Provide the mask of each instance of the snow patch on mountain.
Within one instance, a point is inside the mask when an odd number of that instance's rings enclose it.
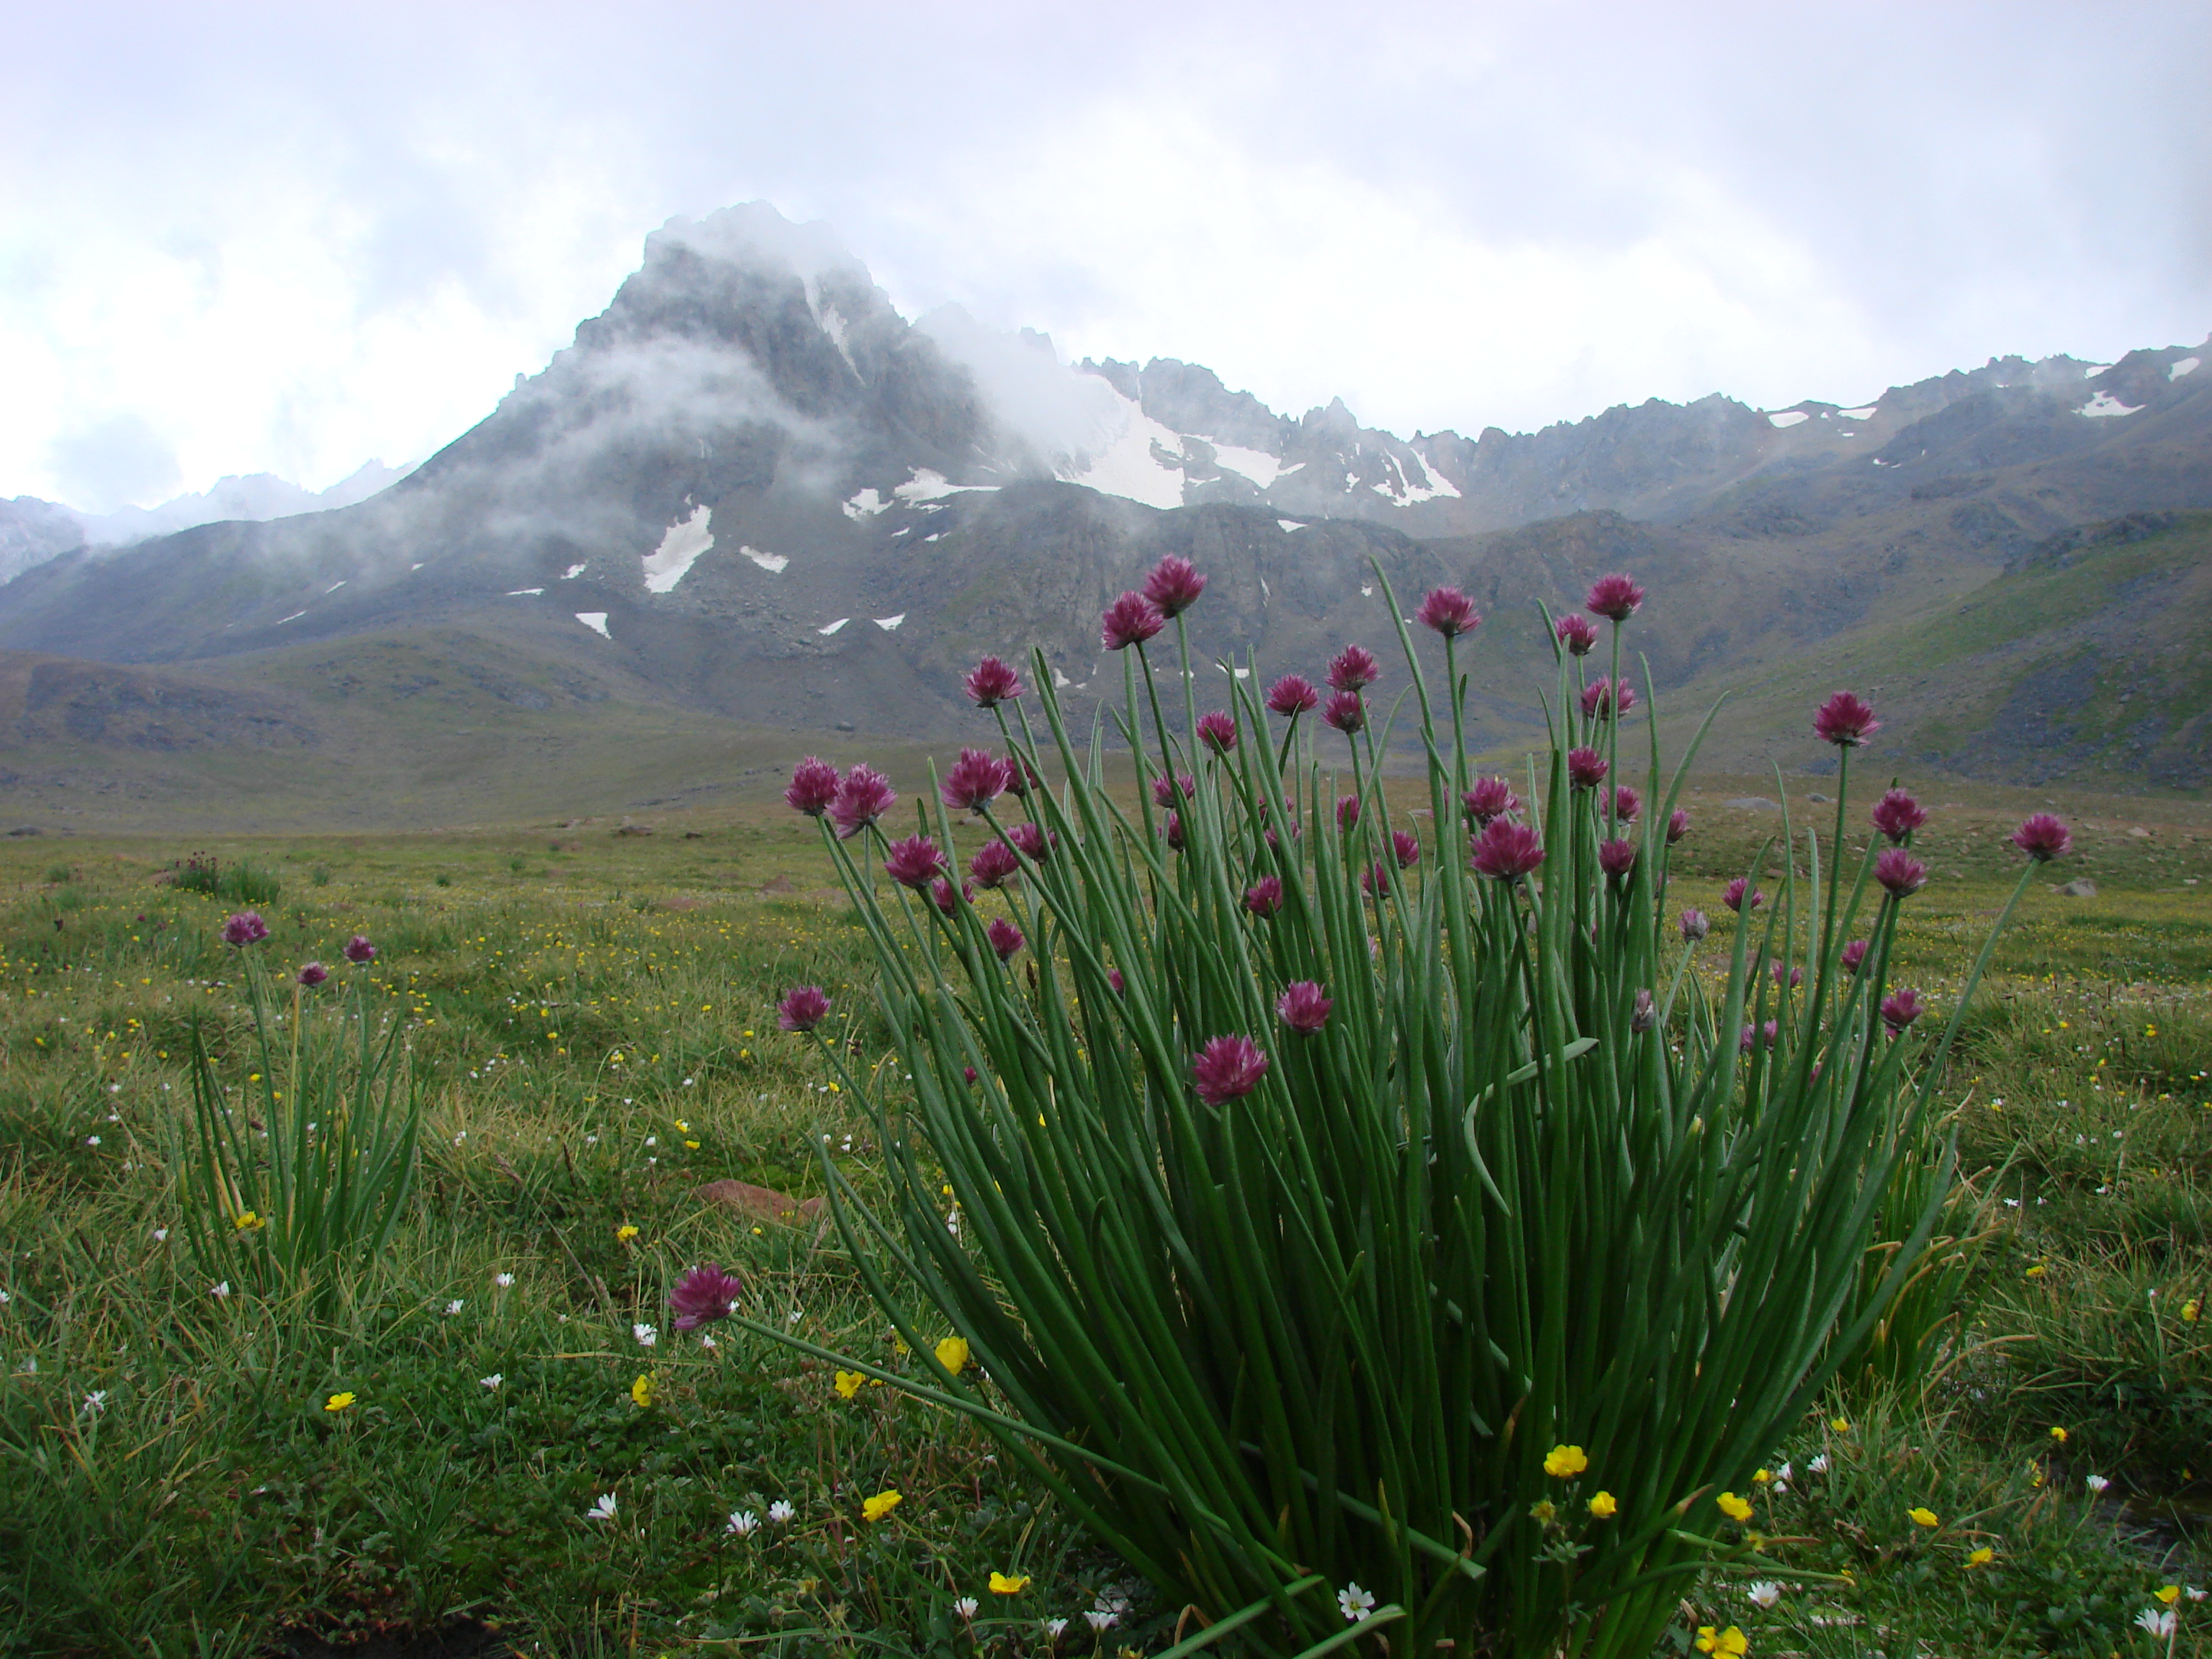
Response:
[[[2130,406],[2122,402],[2109,391],[2100,389],[2090,401],[2076,411],[2081,416],[2093,418],[2124,416],[2139,411],[2142,405]]]
[[[938,501],[946,496],[964,492],[996,490],[1000,485],[952,484],[934,470],[924,467],[916,469],[908,481],[896,487],[892,494],[898,501],[910,505]]]
[[[1218,465],[1246,478],[1261,489],[1266,490],[1286,471],[1279,459],[1264,452],[1223,443],[1207,437],[1205,441],[1212,447]]]
[[[1766,418],[1774,428],[1785,429],[1803,422],[1810,418],[1807,412],[1800,410],[1789,410],[1769,414]]]
[[[906,619],[906,613],[900,613],[886,617],[879,617],[872,619],[878,627],[886,632],[896,631]]]
[[[855,521],[881,514],[892,505],[891,501],[882,497],[874,487],[862,489],[842,503],[842,509],[847,517]]]
[[[651,592],[664,594],[672,591],[689,572],[698,558],[714,547],[714,539],[711,531],[711,508],[700,504],[689,517],[669,526],[656,550],[641,559],[646,586]]]
[[[1868,406],[1863,408],[1837,410],[1838,418],[1855,420],[1865,420],[1872,418],[1877,411],[1875,406]]]
[[[608,625],[608,613],[604,611],[573,613],[579,623],[598,633],[603,637],[611,638]]]
[[[1071,457],[1054,470],[1059,478],[1163,510],[1182,506],[1186,457],[1182,449],[1183,438],[1159,422],[1144,414],[1138,403],[1099,380],[1112,398],[1120,423],[1103,443]]]
[[[781,574],[790,562],[787,556],[760,550],[747,545],[741,545],[738,550],[741,555],[769,574]]]
[[[583,573],[588,565],[588,561],[573,563],[565,570],[561,580],[573,580]]]
[[[2192,356],[2178,361],[2169,365],[2167,372],[2169,380],[2177,380],[2195,371],[2201,365],[2201,358]]]
[[[834,635],[845,627],[849,621],[849,617],[837,619],[817,629],[817,634],[825,637]]]

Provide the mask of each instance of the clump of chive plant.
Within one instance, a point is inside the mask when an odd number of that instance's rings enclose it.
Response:
[[[1299,1653],[1358,1622],[1402,1654],[1455,1650],[1643,1659],[1697,1573],[1756,1547],[1729,1504],[1845,1356],[1859,1355],[1927,1242],[1951,1179],[1947,1157],[1875,1284],[1862,1264],[1959,1020],[1929,1048],[1918,1001],[1885,982],[1897,921],[1926,872],[1871,851],[1839,889],[1849,754],[1877,724],[1855,696],[1831,702],[1815,724],[1844,758],[1826,878],[1753,868],[1727,893],[1670,893],[1669,848],[1692,830],[1676,799],[1696,744],[1668,778],[1650,727],[1644,789],[1622,785],[1631,696],[1620,658],[1644,592],[1626,574],[1601,579],[1583,609],[1610,628],[1608,672],[1586,672],[1601,633],[1582,615],[1556,619],[1553,738],[1522,784],[1469,775],[1459,669],[1483,619],[1452,589],[1429,594],[1416,614],[1442,644],[1445,696],[1431,697],[1409,626],[1395,625],[1426,764],[1410,787],[1384,783],[1386,670],[1356,642],[1326,665],[1327,697],[1300,675],[1231,677],[1231,708],[1200,714],[1184,618],[1206,579],[1176,559],[1104,611],[1102,641],[1124,659],[1123,762],[1069,728],[1041,656],[1029,679],[987,658],[967,680],[1008,759],[968,755],[901,836],[887,780],[808,759],[787,799],[812,816],[876,948],[875,996],[909,1079],[892,1089],[849,1069],[819,987],[793,991],[779,1023],[811,1037],[878,1121],[891,1212],[872,1212],[825,1159],[835,1217],[875,1294],[916,1354],[949,1322],[988,1381],[929,1367],[921,1392],[974,1415],[1164,1595],[1264,1653]],[[1690,970],[1710,924],[1684,897],[1737,912],[1724,988]],[[2063,829],[2030,823],[2018,842],[2035,860],[2063,851]],[[1148,648],[1174,623],[1178,659],[1166,675]]]

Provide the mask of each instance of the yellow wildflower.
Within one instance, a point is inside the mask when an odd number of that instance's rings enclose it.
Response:
[[[1716,1500],[1717,1505],[1729,1519],[1740,1523],[1747,1521],[1753,1514],[1752,1504],[1731,1492],[1723,1492]]]
[[[1717,1631],[1714,1626],[1700,1626],[1695,1644],[1699,1652],[1728,1659],[1741,1659],[1749,1652],[1748,1640],[1738,1626],[1731,1625],[1723,1631]]]
[[[1613,1495],[1605,1491],[1600,1491],[1589,1499],[1588,1507],[1590,1514],[1599,1519],[1612,1518],[1617,1512],[1617,1502]]]
[[[2168,1584],[2154,1592],[2155,1598],[2165,1606],[2172,1607],[2178,1601],[2181,1593],[2179,1585]]]
[[[1753,1474],[1753,1480],[1754,1484],[1764,1486],[1770,1484],[1773,1478],[1771,1472],[1765,1468],[1759,1468]]]
[[[2197,1298],[2192,1297],[2185,1301],[2181,1310],[2180,1316],[2185,1322],[2196,1322],[2199,1317],[2200,1305]]]
[[[1555,1517],[1556,1512],[1553,1504],[1547,1500],[1541,1500],[1530,1507],[1529,1514],[1540,1523],[1549,1525]]]
[[[989,1588],[993,1593],[1006,1595],[1017,1595],[1023,1591],[1031,1581],[1029,1575],[1007,1575],[994,1571],[990,1576]]]
[[[1573,1476],[1585,1471],[1589,1466],[1588,1459],[1583,1448],[1577,1445],[1560,1444],[1556,1446],[1546,1455],[1543,1467],[1547,1475],[1562,1478]]]
[[[638,1237],[640,1231],[635,1224],[624,1224],[617,1230],[617,1237],[618,1242],[626,1243]]]
[[[1923,1506],[1917,1506],[1906,1511],[1908,1518],[1917,1525],[1925,1528],[1935,1528],[1940,1525],[1940,1519],[1933,1511]]]
[[[969,1347],[965,1339],[956,1335],[945,1339],[936,1345],[935,1355],[939,1364],[948,1371],[957,1375],[966,1367],[969,1358]]]
[[[2067,1430],[2062,1425],[2051,1425],[2049,1430],[2049,1435],[2054,1441],[2063,1444],[2069,1437]]]
[[[1847,1418],[1839,1416],[1831,1420],[1830,1427],[1832,1431],[1838,1433],[1848,1433],[1851,1426]]]
[[[1969,1569],[1989,1565],[1994,1558],[1994,1550],[1989,1547],[1983,1547],[1972,1551],[1966,1559],[1966,1565]]]
[[[630,1387],[629,1394],[635,1406],[641,1408],[648,1408],[653,1404],[653,1382],[649,1374],[640,1374]]]
[[[334,1393],[328,1396],[324,1409],[329,1413],[339,1413],[353,1406],[357,1397],[351,1390]]]
[[[234,1226],[239,1232],[248,1232],[266,1227],[266,1220],[251,1209],[240,1212],[234,1219]]]
[[[890,1489],[865,1498],[863,1504],[863,1517],[869,1522],[878,1522],[886,1517],[902,1500],[902,1494],[895,1489]]]
[[[2046,1264],[2038,1263],[2027,1270],[2025,1276],[2030,1279],[2034,1279],[2045,1276],[2047,1271]]]
[[[864,1384],[864,1374],[841,1370],[836,1372],[835,1385],[839,1396],[848,1400],[854,1398]]]

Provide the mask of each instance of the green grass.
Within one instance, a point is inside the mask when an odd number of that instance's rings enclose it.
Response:
[[[672,816],[649,837],[586,828],[212,842],[210,857],[275,873],[269,961],[281,972],[365,932],[382,948],[368,976],[428,1083],[421,1188],[394,1247],[325,1311],[214,1295],[182,1243],[186,1037],[196,1016],[234,1081],[252,1068],[237,960],[216,938],[228,902],[156,879],[193,846],[76,838],[63,868],[50,845],[0,843],[0,1653],[251,1654],[287,1628],[343,1638],[465,1617],[497,1623],[525,1654],[1045,1652],[1041,1620],[1070,1619],[1059,1652],[1166,1648],[1181,1610],[1135,1602],[1101,1645],[1079,1615],[1121,1575],[969,1426],[883,1388],[842,1399],[826,1367],[726,1328],[711,1350],[670,1329],[665,1287],[690,1263],[715,1259],[747,1277],[750,1312],[831,1348],[907,1366],[836,1238],[708,1208],[692,1193],[723,1176],[811,1194],[820,1135],[864,1191],[873,1182],[869,1133],[799,1042],[773,1030],[773,997],[805,979],[855,991],[866,958],[805,825],[785,814]],[[2212,1586],[2212,1319],[2181,1316],[2212,1300],[2212,928],[2191,878],[2212,859],[2202,822],[2169,813],[2145,839],[2095,804],[2082,836],[2097,898],[2034,891],[1997,958],[1946,1087],[1962,1158],[1997,1230],[1975,1265],[1960,1341],[1925,1398],[1830,1401],[1774,1455],[1790,1490],[1755,1496],[1765,1551],[1698,1586],[1682,1626],[1740,1624],[1758,1655],[2164,1653],[2132,1620],[2161,1584]],[[1941,1012],[2000,898],[2008,798],[1992,793],[1940,814],[1919,842],[1938,878],[1909,905],[1899,960]],[[1719,804],[1766,785],[1718,779],[1690,802],[1698,823],[1681,897],[1720,921],[1700,959],[1727,948],[1717,891],[1778,821]],[[2212,1654],[2212,1604],[2182,1601],[2177,1654]],[[861,1499],[893,1488],[904,1500],[886,1521],[861,1521]],[[993,1571],[1030,1576],[1018,1595],[990,1595]],[[1769,1608],[1745,1595],[1765,1579],[1785,1586]],[[763,1518],[749,1538],[725,1529],[744,1510]],[[614,1521],[585,1518],[611,1492]]]

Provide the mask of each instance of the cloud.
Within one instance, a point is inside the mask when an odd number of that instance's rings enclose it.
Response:
[[[175,452],[141,415],[121,411],[55,437],[47,453],[47,467],[70,501],[98,513],[174,492],[182,477]]]

